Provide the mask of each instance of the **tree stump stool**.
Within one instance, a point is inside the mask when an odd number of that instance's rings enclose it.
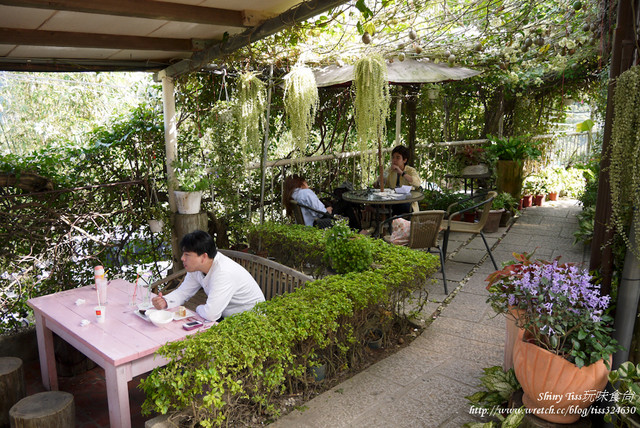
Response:
[[[19,358],[13,357],[0,357],[0,427],[9,426],[9,411],[12,406],[26,395],[23,361]]]
[[[75,411],[74,398],[72,394],[61,391],[48,391],[35,394],[22,399],[10,409],[9,414],[11,424],[11,428],[71,428],[75,427]]]

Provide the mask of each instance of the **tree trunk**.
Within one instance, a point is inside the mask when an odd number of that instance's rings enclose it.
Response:
[[[485,102],[484,123],[483,135],[486,137],[488,135],[500,135],[500,125],[504,112],[504,88],[499,86],[493,93],[489,99]]]
[[[13,357],[2,357],[0,360],[0,426],[4,427],[9,425],[9,411],[12,406],[26,395],[23,361],[19,358]]]
[[[21,400],[12,407],[9,413],[10,420],[12,426],[24,428],[44,428],[75,427],[75,405],[73,395],[67,392],[59,391],[48,391],[32,395]]]
[[[419,92],[419,88],[413,85],[406,88],[408,95],[406,98],[406,111],[408,123],[408,132],[407,143],[410,154],[408,162],[409,166],[415,166],[415,157],[416,135],[416,115]]]

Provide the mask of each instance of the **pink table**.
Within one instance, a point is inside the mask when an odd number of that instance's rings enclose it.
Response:
[[[35,298],[28,301],[28,305],[34,309],[41,370],[44,387],[50,390],[58,390],[58,384],[52,332],[54,332],[103,368],[105,372],[110,422],[111,427],[131,427],[131,421],[127,383],[134,377],[166,364],[168,360],[155,355],[155,351],[168,342],[180,340],[203,329],[185,331],[182,327],[183,321],[174,321],[163,326],[158,327],[134,314],[134,307],[128,305],[128,290],[132,289],[133,285],[123,280],[112,280],[108,286],[108,300],[105,323],[99,324],[96,320],[94,309],[97,304],[96,290],[89,286]],[[90,325],[80,326],[83,319],[90,320]],[[85,299],[85,304],[76,305],[77,299]]]

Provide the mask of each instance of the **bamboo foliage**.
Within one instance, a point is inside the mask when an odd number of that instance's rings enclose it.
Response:
[[[636,236],[640,236],[640,223],[638,213],[634,216],[631,210],[635,207],[636,211],[640,206],[640,66],[636,66],[619,75],[617,82],[614,101],[614,121],[612,129],[610,168],[609,175],[611,191],[612,217],[617,230],[622,236],[627,246],[640,259],[640,250],[636,247],[632,247],[626,231],[630,214],[636,221],[630,225],[635,228]]]
[[[313,125],[319,102],[318,90],[313,72],[309,68],[302,66],[295,66],[284,78],[285,89],[284,94],[284,106],[286,114],[288,118],[293,140],[297,148],[302,152],[308,142],[312,125]]]
[[[257,152],[261,148],[262,134],[264,129],[263,120],[266,107],[266,91],[265,84],[258,78],[256,73],[251,72],[241,73],[238,79],[236,116],[237,118],[240,140],[241,145],[251,151]]]
[[[355,101],[355,120],[359,149],[367,150],[369,141],[380,141],[386,134],[386,122],[390,113],[390,97],[386,62],[378,53],[362,58],[355,63],[354,70],[354,83],[356,92]]]

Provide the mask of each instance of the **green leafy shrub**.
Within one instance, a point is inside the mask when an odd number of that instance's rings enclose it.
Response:
[[[419,204],[421,210],[441,210],[446,211],[449,206],[454,203],[459,202],[468,197],[464,194],[446,190],[441,192],[433,190],[424,192],[425,197]]]
[[[496,196],[492,202],[491,210],[497,210],[504,209],[513,213],[517,212],[518,202],[511,194],[507,192],[501,192]]]
[[[335,225],[327,232],[326,251],[327,258],[331,265],[338,273],[343,274],[349,272],[360,272],[369,268],[372,262],[372,258],[368,240],[363,236],[353,232],[345,221],[337,221]]]
[[[536,160],[542,156],[542,151],[538,142],[532,140],[531,136],[527,135],[501,138],[490,135],[487,137],[491,140],[492,144],[488,147],[487,152],[499,160],[511,160],[515,161]]]
[[[328,367],[347,369],[358,364],[364,356],[364,338],[371,315],[376,315],[385,334],[396,319],[402,319],[400,302],[424,289],[425,280],[438,270],[438,256],[403,247],[395,246],[363,236],[363,240],[368,241],[375,269],[328,276],[308,283],[294,292],[276,297],[259,305],[253,310],[233,316],[216,326],[178,342],[168,343],[157,352],[172,361],[164,367],[155,369],[141,384],[147,396],[142,409],[146,412],[188,411],[202,426],[220,426],[233,421],[235,416],[250,409],[257,413],[277,416],[276,397],[309,388],[307,369],[315,364],[319,355],[329,362]],[[308,255],[321,264],[326,243],[324,231],[308,227],[266,223],[252,226],[249,232],[249,242],[256,244],[255,250],[274,256],[280,262],[285,259],[300,263],[302,256]]]

